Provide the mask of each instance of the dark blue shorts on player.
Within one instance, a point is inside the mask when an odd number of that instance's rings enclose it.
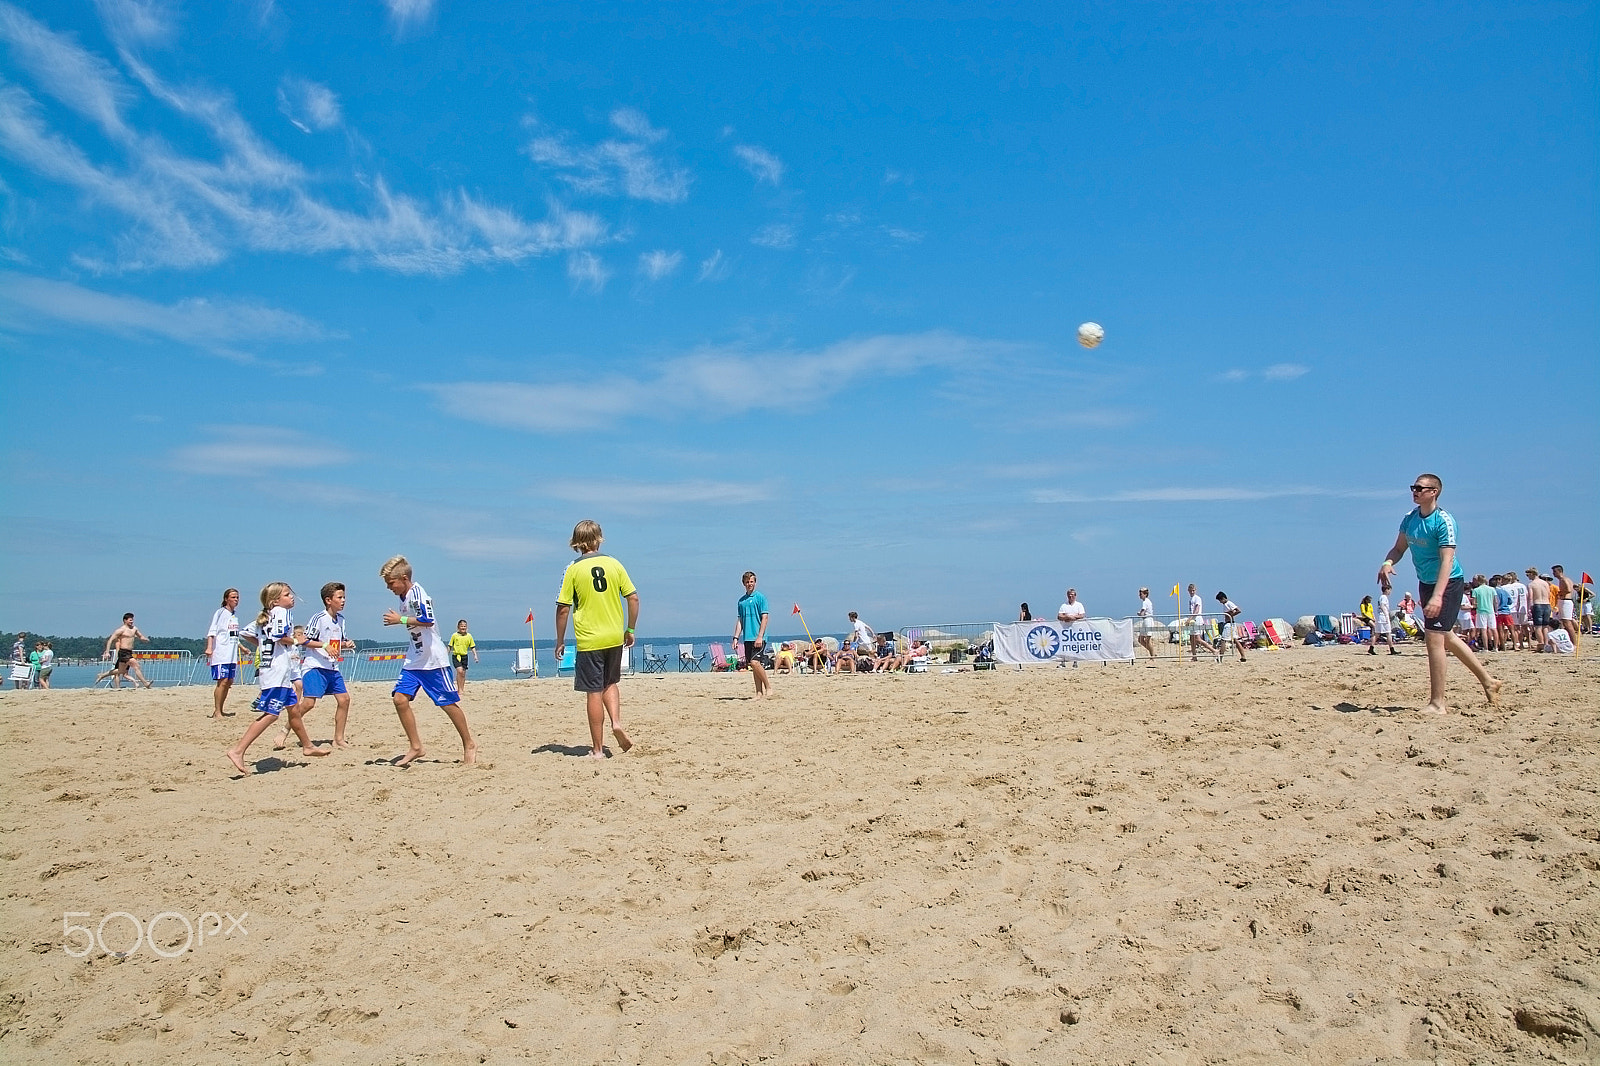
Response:
[[[461,702],[455,685],[454,672],[447,667],[425,670],[402,669],[393,692],[413,700],[420,688],[439,707],[451,706]]]
[[[1462,604],[1464,581],[1462,577],[1452,577],[1446,583],[1443,595],[1443,601],[1439,615],[1435,617],[1426,617],[1426,607],[1431,601],[1436,585],[1419,581],[1420,600],[1424,608],[1424,630],[1435,632],[1451,632],[1455,627]]]
[[[622,645],[611,648],[587,651],[581,650],[576,652],[574,675],[574,687],[576,691],[589,692],[600,692],[620,682],[621,673]]]
[[[309,699],[316,699],[328,695],[344,694],[348,691],[342,674],[339,670],[326,668],[307,668],[302,679],[303,694]]]
[[[254,710],[259,713],[277,716],[284,710],[297,704],[299,699],[292,687],[274,687],[262,689],[257,699],[252,705]]]

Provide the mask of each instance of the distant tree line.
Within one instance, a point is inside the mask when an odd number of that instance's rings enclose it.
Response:
[[[29,632],[26,639],[26,650],[31,652],[36,641],[43,639],[49,641],[58,659],[99,659],[105,647],[106,636],[86,637],[65,637]],[[189,651],[199,658],[205,647],[205,639],[151,635],[149,643],[138,642],[135,650],[176,650]],[[8,658],[11,649],[17,638],[17,633],[0,633],[0,659]],[[379,642],[368,640],[357,640],[358,649],[377,646]]]

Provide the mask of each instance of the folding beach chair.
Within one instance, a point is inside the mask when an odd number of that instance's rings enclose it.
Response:
[[[516,658],[513,667],[513,678],[531,677],[535,676],[535,669],[534,648],[518,648],[516,652]]]
[[[679,654],[680,672],[689,671],[698,672],[703,670],[706,657],[705,652],[696,657],[693,650],[693,644],[679,644]]]
[[[719,643],[709,645],[712,667],[714,671],[727,671],[732,668],[727,657],[725,648]]]
[[[575,673],[576,653],[576,647],[573,645],[566,648],[562,657],[557,666],[557,673],[559,677],[563,671],[570,671]]]
[[[665,667],[669,661],[668,657],[664,655],[657,655],[652,645],[644,645],[643,650],[643,659],[644,673],[664,673]]]

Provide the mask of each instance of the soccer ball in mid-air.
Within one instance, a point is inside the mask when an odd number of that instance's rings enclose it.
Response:
[[[1096,347],[1103,341],[1105,334],[1103,327],[1093,322],[1085,322],[1077,328],[1077,338],[1080,345],[1087,349],[1092,349]]]

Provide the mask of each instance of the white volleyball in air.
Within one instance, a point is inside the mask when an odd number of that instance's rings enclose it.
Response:
[[[1096,322],[1085,322],[1077,328],[1077,338],[1080,345],[1088,350],[1096,347],[1103,341],[1105,334],[1104,328]]]

